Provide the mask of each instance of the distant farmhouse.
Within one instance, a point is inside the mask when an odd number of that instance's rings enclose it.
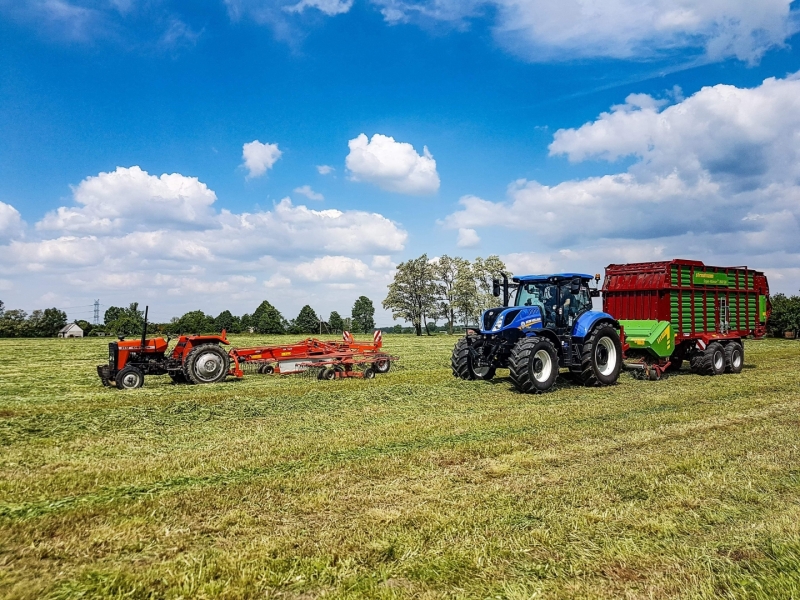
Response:
[[[84,337],[84,333],[81,327],[74,323],[71,323],[62,328],[58,333],[56,337],[63,338],[75,338]]]

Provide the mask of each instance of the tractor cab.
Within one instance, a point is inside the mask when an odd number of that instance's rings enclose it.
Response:
[[[516,290],[515,306],[530,306],[538,308],[542,316],[542,327],[552,329],[561,329],[570,327],[577,318],[586,311],[592,310],[592,297],[599,294],[598,290],[588,287],[592,276],[580,274],[562,274],[558,275],[538,275],[513,278],[517,285]]]

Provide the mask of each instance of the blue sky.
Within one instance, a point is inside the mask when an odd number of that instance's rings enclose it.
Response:
[[[541,0],[207,0],[203,2],[112,0],[0,0],[0,295],[7,307],[84,306],[99,298],[104,306],[140,300],[162,320],[189,310],[249,312],[266,297],[291,318],[306,301],[321,312],[347,312],[361,292],[380,304],[395,263],[420,254],[501,255],[516,273],[565,269],[599,272],[607,263],[687,257],[717,264],[745,264],[768,271],[773,291],[796,292],[800,285],[798,219],[800,209],[800,24],[798,3],[766,0],[754,8],[748,2],[640,0],[549,2]],[[379,309],[379,324],[391,324],[391,317]]]

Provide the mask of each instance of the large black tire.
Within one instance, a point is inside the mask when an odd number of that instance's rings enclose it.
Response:
[[[451,358],[451,368],[454,376],[466,380],[491,380],[494,376],[496,371],[496,367],[481,367],[475,368],[473,365],[471,350],[466,338],[461,338],[454,347]]]
[[[134,389],[141,388],[144,383],[144,375],[138,368],[131,366],[126,366],[117,373],[115,377],[115,381],[117,389]]]
[[[612,325],[605,324],[597,327],[586,337],[581,350],[581,360],[580,371],[576,373],[576,381],[585,386],[612,385],[617,382],[622,366],[622,348],[619,335]]]
[[[204,384],[220,382],[226,378],[230,365],[229,355],[220,346],[213,344],[203,344],[192,349],[187,356],[184,365],[184,372],[188,380],[195,384]]]
[[[725,345],[724,349],[725,363],[725,372],[736,374],[741,373],[744,363],[744,348],[739,342],[733,341]]]
[[[725,356],[723,347],[718,342],[713,342],[708,345],[704,351],[695,353],[692,357],[690,362],[691,370],[697,374],[713,376],[724,373],[725,369]]]
[[[510,378],[517,389],[523,393],[540,393],[548,391],[553,387],[559,372],[558,355],[552,343],[547,338],[530,337],[519,340],[513,348],[509,362]]]

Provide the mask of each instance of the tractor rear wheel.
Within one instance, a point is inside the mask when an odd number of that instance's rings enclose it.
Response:
[[[724,373],[725,369],[725,355],[723,347],[718,342],[713,342],[706,347],[704,351],[694,354],[691,359],[691,368],[694,373],[704,375],[718,375]]]
[[[739,342],[733,341],[725,345],[724,349],[725,361],[725,372],[737,374],[742,372],[744,361],[744,350],[742,345]]]
[[[581,359],[580,372],[575,373],[578,382],[585,386],[606,385],[613,385],[618,379],[622,364],[622,349],[620,339],[616,329],[610,325],[602,325],[592,331],[585,339],[581,352]]]
[[[454,376],[466,380],[491,380],[494,376],[496,371],[495,367],[486,365],[474,364],[474,357],[475,351],[470,346],[466,338],[461,338],[456,344],[453,350],[451,360],[451,368]],[[477,341],[478,352],[482,351],[482,345]]]
[[[193,348],[186,357],[184,371],[189,381],[196,384],[202,384],[215,383],[224,380],[228,373],[230,364],[228,354],[219,345],[205,344]]]
[[[126,366],[118,372],[115,378],[116,387],[119,389],[133,389],[142,388],[144,381],[144,375],[138,368],[131,366]]]
[[[530,337],[521,339],[513,348],[509,362],[510,377],[516,388],[523,393],[538,393],[545,392],[553,387],[559,372],[558,355],[552,343],[547,338]]]

